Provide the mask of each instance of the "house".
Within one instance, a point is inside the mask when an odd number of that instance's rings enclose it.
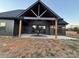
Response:
[[[65,35],[66,33],[66,26],[68,23],[62,18],[58,15],[52,10],[43,3],[43,2],[39,0],[35,2],[35,3],[25,10],[15,10],[6,12],[0,13],[0,35],[16,36],[19,36],[17,35],[21,36],[21,34],[34,34],[38,32],[41,34],[52,35],[58,35],[56,34],[61,35]]]

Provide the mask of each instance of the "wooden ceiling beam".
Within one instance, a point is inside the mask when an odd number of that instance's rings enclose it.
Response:
[[[38,5],[38,17],[40,14],[40,5]]]
[[[33,14],[37,17],[38,15],[32,10],[31,10]]]
[[[52,18],[46,17],[24,17],[24,19],[30,20],[28,19],[33,20],[56,20],[56,18]]]
[[[47,11],[46,9],[40,16],[40,17],[44,15]]]

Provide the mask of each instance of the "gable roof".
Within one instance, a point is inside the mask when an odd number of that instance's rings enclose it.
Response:
[[[46,9],[47,7],[47,11],[48,10],[53,14],[59,19],[63,19],[58,15],[46,5],[40,0],[37,1],[32,5],[28,8],[18,15],[19,17],[26,12],[39,3],[45,7]]]
[[[35,3],[25,10],[17,10],[9,11],[1,13],[0,14],[0,18],[4,18],[2,19],[7,18],[15,18],[13,19],[18,18],[27,11],[31,8],[35,6],[36,4],[40,3],[41,4],[46,8],[52,13],[57,16],[58,19],[63,19],[52,10],[48,7],[41,1],[36,1]],[[60,20],[59,23],[62,24],[68,24],[66,21],[62,20]]]

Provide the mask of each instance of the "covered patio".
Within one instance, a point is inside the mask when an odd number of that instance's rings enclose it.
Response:
[[[55,22],[55,39],[57,39],[58,32],[57,34],[58,30],[57,32],[58,28],[58,19],[56,18],[50,18],[38,17],[24,17],[20,20],[19,25],[19,37],[21,37],[22,33],[22,19],[33,20],[33,21],[36,20],[45,20],[43,21],[48,20],[56,21]],[[28,33],[28,35],[29,35],[29,34]]]
[[[15,36],[17,31],[19,37],[20,39],[23,34],[28,34],[26,37],[30,34],[38,34],[37,32],[39,32],[39,34],[43,34],[46,35],[55,36],[55,39],[57,39],[57,36],[60,35],[65,35],[65,33],[66,25],[69,24],[62,19],[64,18],[62,18],[58,15],[52,10],[45,5],[42,1],[39,0],[36,2],[17,16],[20,17],[18,19],[20,20],[16,21],[15,30],[14,34],[15,32]],[[39,28],[38,29],[38,30],[35,29]],[[32,28],[35,27],[37,28]]]

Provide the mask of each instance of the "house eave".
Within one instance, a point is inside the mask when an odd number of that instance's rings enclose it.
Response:
[[[0,17],[0,19],[11,19],[9,20],[14,19],[20,20],[19,19],[18,17],[17,17]]]

